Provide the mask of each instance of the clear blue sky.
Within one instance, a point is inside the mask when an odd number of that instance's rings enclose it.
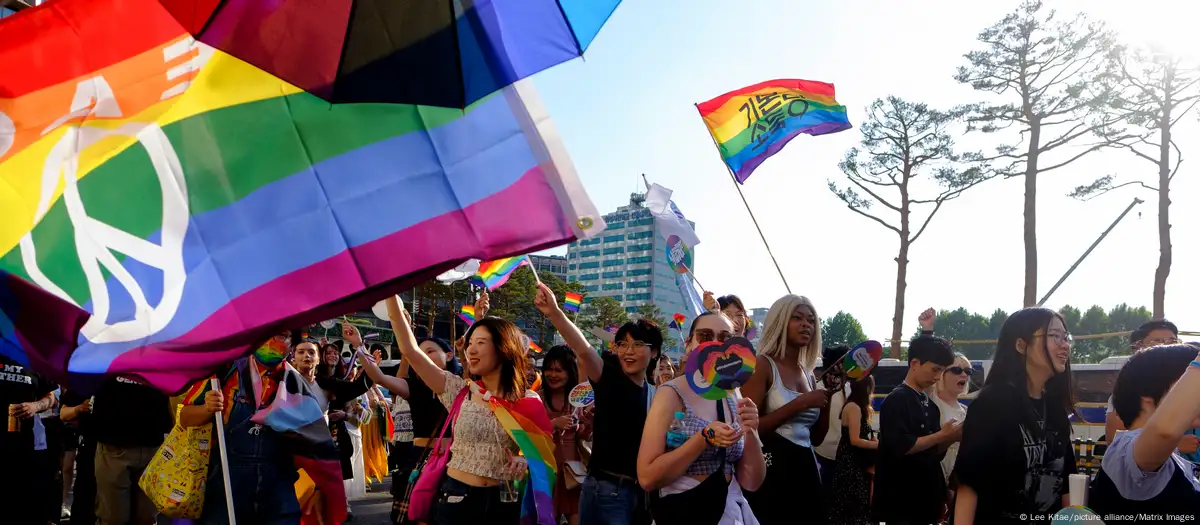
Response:
[[[640,173],[675,191],[675,201],[696,224],[701,243],[696,250],[696,275],[717,294],[738,293],[750,307],[768,306],[785,291],[693,105],[734,89],[773,78],[801,78],[833,82],[854,123],[859,124],[870,101],[891,94],[945,108],[982,97],[951,78],[964,53],[979,47],[975,35],[1017,5],[1017,1],[973,2],[971,9],[950,0],[805,2],[787,0],[625,0],[584,58],[539,74],[535,81],[592,199],[604,213],[626,203],[630,192],[641,189]],[[861,320],[869,336],[881,339],[890,335],[895,279],[896,235],[846,209],[826,188],[827,180],[844,181],[836,163],[861,137],[856,129],[835,135],[799,138],[759,168],[743,188],[794,292],[812,298],[823,317],[846,309]],[[1123,191],[1082,204],[1065,196],[1068,190],[1104,174],[1152,176],[1155,166],[1122,153],[1104,153],[1042,178],[1039,203],[1040,293],[1044,293],[1137,194],[1149,201],[1128,217],[1049,301],[1048,307],[1130,304],[1150,306],[1157,247],[1155,197],[1148,192]],[[905,329],[915,328],[915,316],[925,307],[966,308],[982,313],[1020,308],[1023,281],[1021,231],[1022,181],[992,181],[944,207],[910,255]],[[1191,240],[1200,237],[1200,212],[1188,201],[1200,188],[1194,179],[1200,167],[1196,120],[1191,118],[1178,130],[1186,161],[1173,186],[1175,263],[1168,287],[1167,315],[1185,329],[1200,330],[1200,306],[1191,298],[1198,283],[1200,251]],[[1094,17],[1108,21],[1134,44],[1153,38],[1177,51],[1200,50],[1195,24],[1200,9],[1185,0],[1142,0],[1136,12],[1113,0],[1047,1],[1065,15],[1086,8]],[[964,146],[991,147],[991,141],[966,136]],[[1153,24],[1161,9],[1174,9],[1161,28]]]

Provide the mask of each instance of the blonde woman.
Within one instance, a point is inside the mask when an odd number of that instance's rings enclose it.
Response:
[[[776,301],[769,310],[757,352],[759,360],[753,376],[741,391],[760,408],[760,431],[768,466],[764,484],[755,492],[746,495],[759,521],[764,525],[779,523],[795,523],[799,512],[804,513],[803,523],[823,524],[826,520],[820,473],[813,449],[824,439],[828,425],[829,393],[840,390],[840,383],[828,385],[829,390],[817,388],[813,368],[822,350],[819,318],[812,302],[803,296],[787,295]],[[797,495],[805,495],[803,509],[798,504]],[[826,378],[827,384],[835,378]]]

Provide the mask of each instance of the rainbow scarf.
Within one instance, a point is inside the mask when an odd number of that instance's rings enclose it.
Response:
[[[462,320],[469,326],[474,324],[475,320],[475,310],[473,306],[469,305],[463,305],[460,309],[458,317]]]
[[[527,256],[517,256],[492,261],[482,262],[476,274],[476,280],[479,281],[490,290],[494,290],[506,283],[516,269],[521,266],[530,264]]]
[[[522,498],[521,525],[556,525],[552,494],[557,478],[557,473],[551,423],[542,402],[536,398],[524,398],[516,403],[508,402],[488,393],[476,382],[471,382],[487,401],[500,424],[517,445],[528,464],[530,478]]]
[[[839,132],[851,128],[845,107],[835,101],[835,89],[832,84],[806,80],[783,79],[768,81],[730,92],[708,101],[696,105],[719,150],[723,159],[739,183],[743,183],[760,164],[783,148],[788,142],[800,134],[819,135]]]

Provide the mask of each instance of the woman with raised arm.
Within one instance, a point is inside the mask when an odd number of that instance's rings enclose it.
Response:
[[[525,384],[525,349],[521,347],[519,330],[511,322],[492,317],[480,319],[466,332],[466,364],[469,380],[444,369],[419,347],[408,320],[394,296],[386,300],[390,320],[396,335],[396,345],[417,375],[450,411],[450,424],[454,434],[445,476],[440,485],[433,517],[434,525],[450,525],[468,523],[517,524],[521,514],[517,484],[529,470],[520,454],[535,455],[536,451],[523,451],[511,435],[514,430],[501,422],[500,414],[515,412],[538,426],[537,430],[549,435],[551,427],[540,400]],[[552,509],[538,505],[536,510],[540,525],[555,525]],[[528,482],[534,491],[550,492],[549,480],[532,477]],[[530,430],[525,430],[526,435],[535,438]]]
[[[638,457],[638,475],[641,486],[650,491],[651,513],[656,525],[689,525],[699,523],[754,525],[758,523],[741,490],[758,490],[765,476],[766,466],[757,432],[758,409],[749,398],[739,398],[732,392],[718,402],[706,399],[692,389],[685,376],[668,381],[656,394],[647,418]],[[707,341],[723,342],[732,335],[733,325],[723,313],[705,312],[694,319],[686,343],[688,353]],[[676,421],[678,428],[671,428]]]
[[[802,296],[788,295],[776,301],[769,310],[758,348],[758,363],[752,377],[741,390],[760,409],[760,426],[765,452],[770,459],[765,481],[760,489],[747,495],[758,519],[762,524],[794,523],[798,510],[796,494],[806,495],[803,503],[804,523],[824,524],[826,517],[821,478],[814,449],[824,438],[828,425],[830,396],[842,387],[835,376],[825,376],[826,389],[817,388],[813,369],[822,349],[819,318],[811,301]]]
[[[398,461],[399,469],[392,475],[392,486],[393,504],[391,514],[392,523],[399,525],[415,523],[407,517],[407,491],[414,479],[413,470],[431,447],[437,443],[437,433],[446,419],[447,410],[428,386],[409,365],[409,359],[402,359],[394,377],[384,374],[377,364],[360,352],[358,358],[366,375],[377,383],[408,402],[412,423],[413,445],[405,457]],[[420,341],[418,348],[438,367],[457,376],[462,376],[462,368],[447,340],[436,338],[427,338]],[[487,307],[477,302],[476,313],[482,318],[486,315]],[[453,438],[453,429],[446,429],[446,440]],[[351,335],[352,345],[355,341],[362,344],[356,333]],[[402,314],[406,319],[412,319],[406,309]]]
[[[566,317],[549,287],[539,282],[534,304],[553,324],[578,359],[581,375],[591,382],[595,396],[593,427],[593,448],[588,466],[589,472],[583,484],[580,505],[580,521],[582,525],[647,525],[650,520],[646,510],[645,491],[638,483],[637,460],[648,408],[654,394],[649,372],[654,369],[662,349],[662,331],[653,323],[646,320],[625,323],[615,334],[616,352],[606,350],[601,354],[592,348],[576,325]]]

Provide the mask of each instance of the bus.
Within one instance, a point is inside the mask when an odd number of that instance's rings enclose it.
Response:
[[[1106,358],[1097,364],[1073,364],[1072,369],[1076,409],[1082,419],[1072,415],[1073,439],[1100,441],[1104,439],[1105,411],[1119,372],[1128,356]],[[872,416],[872,425],[878,428],[878,414],[884,398],[896,387],[903,382],[908,370],[908,363],[896,359],[884,358],[872,372],[876,382],[872,403],[875,412]],[[985,378],[991,368],[992,360],[971,360],[974,372],[970,377],[968,391],[958,399],[968,407],[983,386]],[[818,378],[823,370],[819,359],[816,367]]]

